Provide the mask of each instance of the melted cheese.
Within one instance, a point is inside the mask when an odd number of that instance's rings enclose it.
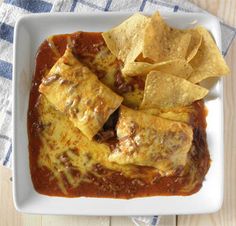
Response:
[[[158,172],[161,171],[157,168],[142,168],[142,172],[138,166],[128,164],[123,165],[114,161],[108,161],[111,156],[111,150],[104,144],[100,144],[90,140],[80,132],[80,130],[74,127],[72,122],[63,114],[55,109],[43,95],[38,99],[39,121],[43,124],[43,129],[40,133],[40,137],[39,138],[41,142],[40,153],[38,159],[38,163],[40,167],[45,167],[49,169],[57,180],[58,185],[65,195],[67,192],[67,188],[64,177],[72,188],[76,188],[83,182],[91,182],[87,174],[91,174],[97,177],[102,177],[93,168],[98,164],[113,171],[108,172],[116,171],[130,178],[142,178],[142,180],[149,182],[153,180]],[[106,47],[102,47],[100,52],[96,54],[94,61],[90,62],[88,66],[105,72],[105,76],[100,81],[115,91],[114,83],[115,79],[114,79],[118,69],[116,60],[115,58]],[[156,109],[149,109],[146,113],[159,116],[164,118],[173,119],[178,116],[180,121],[189,122],[190,112],[183,112],[179,111],[175,112],[160,112]],[[143,92],[136,88],[134,91],[122,94],[125,104],[132,107],[138,107],[140,104],[143,97]],[[197,179],[197,169],[191,161],[188,157],[184,172],[190,172],[191,180],[186,186],[186,191],[193,189],[198,180]],[[58,52],[51,38],[48,40],[56,56],[59,57]],[[152,132],[148,131],[149,137],[152,136]],[[126,82],[128,83],[130,78],[126,78]],[[137,120],[143,122],[139,117]]]
[[[187,106],[173,109],[170,111],[164,111],[160,109],[155,108],[145,109],[140,110],[145,113],[161,117],[162,118],[168,119],[170,120],[183,122],[189,124],[191,123],[191,116],[194,112],[194,109],[192,105]]]
[[[98,70],[104,71],[105,73],[105,75],[102,79],[101,77],[101,82],[102,82],[113,90],[115,90],[114,84],[115,80],[115,75],[117,72],[117,66],[116,61],[117,63],[116,57],[109,51],[107,47],[102,47],[101,49],[96,55],[92,63],[92,67],[94,67]]]
[[[151,166],[157,168],[161,174],[168,175],[173,173],[180,167],[184,167],[187,160],[187,155],[192,145],[193,133],[191,127],[184,123],[169,120],[146,114],[140,111],[136,111],[123,106],[120,109],[120,114],[117,126],[117,134],[119,141],[119,145],[115,151],[109,156],[109,160],[121,164],[132,164],[144,166]]]
[[[78,128],[90,139],[100,130],[109,117],[120,105],[123,99],[98,80],[96,75],[92,73],[89,69],[81,64],[73,55],[70,49],[67,49],[64,55],[58,60],[49,73],[46,78],[43,79],[39,89],[56,108],[67,115],[74,125]]]
[[[100,176],[92,169],[97,163],[109,169],[120,172],[127,177],[142,178],[146,180],[151,180],[152,176],[156,174],[156,170],[149,170],[148,173],[144,172],[142,173],[137,167],[130,165],[123,166],[115,163],[109,162],[108,158],[111,151],[107,145],[98,143],[90,140],[80,132],[80,130],[73,126],[72,122],[63,114],[55,109],[43,95],[38,99],[39,119],[43,126],[43,130],[40,134],[40,140],[42,144],[40,150],[38,161],[39,166],[48,168],[53,174],[56,179],[61,190],[66,194],[66,188],[63,179],[63,175],[72,187],[77,187],[82,182],[89,180],[88,173]],[[73,176],[72,171],[78,172],[79,176]]]
[[[115,85],[114,87],[116,73],[119,73],[120,66],[118,65],[116,57],[112,54],[111,53],[108,48],[104,46],[101,49],[96,55],[93,61],[88,63],[91,67],[92,68],[96,68],[96,70],[105,72],[104,76],[100,81],[110,88],[115,91],[117,91]],[[143,97],[143,90],[141,90],[137,87],[135,85],[134,90],[124,93],[119,94],[124,98],[123,103],[128,106],[130,107],[137,108],[141,104]],[[124,77],[125,83],[127,84],[133,79],[129,77]]]

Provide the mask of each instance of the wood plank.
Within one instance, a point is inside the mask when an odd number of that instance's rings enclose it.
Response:
[[[177,220],[175,219],[177,219],[175,215],[172,215],[168,216],[161,216],[159,225],[157,226],[176,226],[177,224]]]
[[[15,209],[13,205],[12,192],[12,188],[10,179],[11,177],[11,170],[0,166],[0,180],[1,178],[0,187],[0,225],[3,226],[23,226],[22,221],[22,217]]]
[[[120,225],[129,226],[134,226],[134,224],[131,219],[130,217],[112,217],[111,220],[111,226],[122,226]],[[175,215],[171,215],[169,216],[162,216],[158,225],[159,226],[176,226],[176,217]]]
[[[42,226],[42,216],[40,215],[36,215],[22,214],[22,226]]]
[[[109,226],[110,224],[110,218],[108,217],[91,217],[73,216],[43,216],[42,219],[42,226],[83,226]]]
[[[190,216],[192,215],[184,216],[178,216],[178,226],[205,226],[203,225],[212,226],[236,226],[236,166],[234,162],[236,158],[236,151],[235,153],[236,141],[235,137],[236,131],[236,97],[236,91],[235,87],[236,83],[236,66],[234,62],[236,55],[236,43],[234,40],[234,43],[230,50],[226,59],[231,69],[231,76],[226,78],[224,82],[224,93],[225,125],[224,129],[225,145],[225,186],[224,201],[222,209],[218,212],[213,214],[200,215]],[[194,2],[214,13],[215,13],[225,21],[231,25],[236,26],[236,0],[222,1],[208,1],[198,0],[194,1]],[[211,4],[216,6],[210,6]]]
[[[130,217],[111,217],[111,226],[119,226],[123,225],[128,226],[134,226],[134,224],[131,219]]]
[[[229,25],[234,26],[236,25],[236,14],[235,16],[236,8],[236,1],[234,0],[210,0],[212,1],[204,0],[189,0],[192,2],[196,4],[202,8],[215,15],[216,15]]]

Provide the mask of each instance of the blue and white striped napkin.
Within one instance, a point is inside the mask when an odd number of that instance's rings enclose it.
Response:
[[[0,7],[0,164],[10,167],[11,165],[11,159],[12,147],[11,143],[12,125],[11,119],[12,111],[12,58],[14,25],[18,17],[23,14],[33,13],[56,12],[82,12],[105,11],[127,11],[131,12],[142,11],[155,11],[157,10],[173,12],[183,11],[186,12],[199,12],[208,13],[187,0],[5,0]],[[221,22],[222,36],[222,52],[225,56],[236,34],[236,29]],[[148,218],[146,217],[133,217],[134,224],[139,225],[149,225],[154,226],[158,224],[159,220],[158,216]]]

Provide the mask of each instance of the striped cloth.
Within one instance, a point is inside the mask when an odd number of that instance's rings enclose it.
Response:
[[[195,5],[185,0],[43,0],[5,0],[0,7],[0,164],[10,167],[11,165],[11,158],[12,148],[11,144],[12,124],[11,120],[12,114],[12,57],[14,25],[18,17],[23,14],[33,13],[56,12],[82,12],[105,11],[127,11],[131,12],[142,11],[150,12],[158,10],[172,12],[184,11],[185,12],[201,12],[208,13]],[[229,26],[221,22],[222,36],[222,52],[225,56],[236,34],[236,29]],[[158,216],[148,218],[146,217],[133,217],[132,219],[135,225],[149,225],[154,226],[158,224],[159,220]]]

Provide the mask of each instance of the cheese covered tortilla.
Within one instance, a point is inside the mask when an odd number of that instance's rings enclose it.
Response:
[[[143,113],[143,112],[130,109],[121,105],[119,119],[117,125],[117,130],[118,144],[116,148],[109,157],[110,161],[120,164],[131,164],[143,166],[149,166],[157,168],[161,174],[168,175],[175,172],[179,167],[183,167],[186,163],[187,158],[187,154],[191,148],[193,136],[192,128],[185,123],[172,121],[155,116]]]
[[[166,111],[160,110],[162,109],[154,108],[142,109],[141,111],[147,114],[149,114],[161,117],[162,118],[168,119],[170,120],[184,122],[188,124],[192,123],[191,122],[191,117],[194,113],[194,109],[192,105],[190,105],[188,106],[176,108]]]
[[[182,78],[177,77],[172,75],[156,71],[151,71],[147,76],[144,92],[144,96],[141,105],[141,109],[150,108],[169,109],[186,106],[191,104],[195,101],[203,98],[207,95],[208,91],[206,88],[196,85]]]
[[[79,128],[83,134],[84,134],[90,139],[100,130],[109,117],[120,105],[123,99],[123,98],[118,95],[99,81],[96,75],[92,73],[89,69],[81,64],[74,56],[69,48],[68,48],[63,56],[58,60],[45,78],[44,77],[38,91],[44,94],[49,101],[54,105],[56,109],[66,114],[73,123],[75,127]]]

